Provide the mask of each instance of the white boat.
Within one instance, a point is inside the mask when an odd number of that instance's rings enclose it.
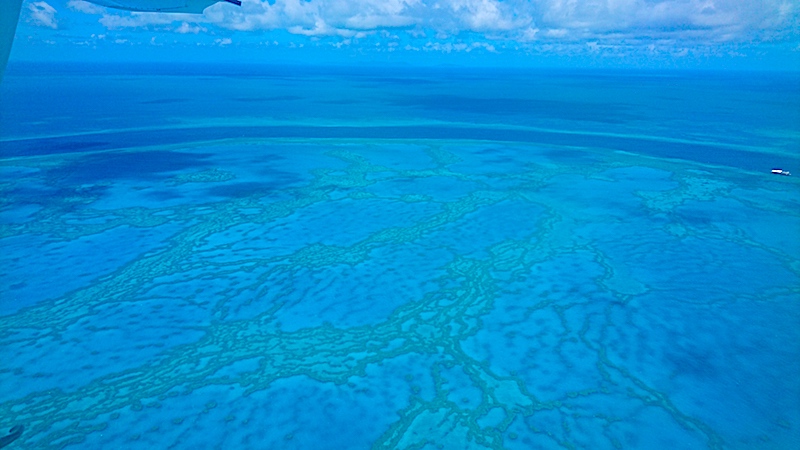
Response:
[[[789,176],[791,173],[789,171],[780,169],[778,168],[774,168],[776,169],[772,169],[771,173],[773,174]]]

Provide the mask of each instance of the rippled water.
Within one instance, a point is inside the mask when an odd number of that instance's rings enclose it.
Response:
[[[800,172],[800,89],[796,77],[777,74],[527,72],[444,69],[391,69],[194,67],[190,68],[43,66],[11,66],[2,85],[0,232],[0,427],[26,426],[14,446],[37,448],[792,448],[800,444],[800,191],[797,178],[770,175],[773,166]]]

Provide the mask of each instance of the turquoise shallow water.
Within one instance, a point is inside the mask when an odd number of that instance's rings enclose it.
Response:
[[[796,78],[784,75],[420,70],[290,69],[11,66],[2,85],[0,251],[0,429],[25,425],[19,448],[597,448],[796,448],[800,439],[800,190],[797,178],[770,175],[773,165],[800,172],[800,89]]]

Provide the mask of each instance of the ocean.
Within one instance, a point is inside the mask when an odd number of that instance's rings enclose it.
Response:
[[[12,62],[0,87],[0,431],[25,426],[12,448],[559,449],[790,449],[800,443],[800,78],[782,73],[377,67],[29,64]],[[792,176],[773,175],[774,167],[792,171]]]

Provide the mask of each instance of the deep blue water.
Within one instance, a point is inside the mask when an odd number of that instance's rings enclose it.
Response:
[[[496,69],[195,66],[100,66],[11,64],[0,88],[0,330],[0,430],[25,425],[19,448],[594,448],[795,448],[800,445],[800,194],[800,77],[777,73],[525,71]],[[769,174],[775,166],[796,172],[788,177]]]

